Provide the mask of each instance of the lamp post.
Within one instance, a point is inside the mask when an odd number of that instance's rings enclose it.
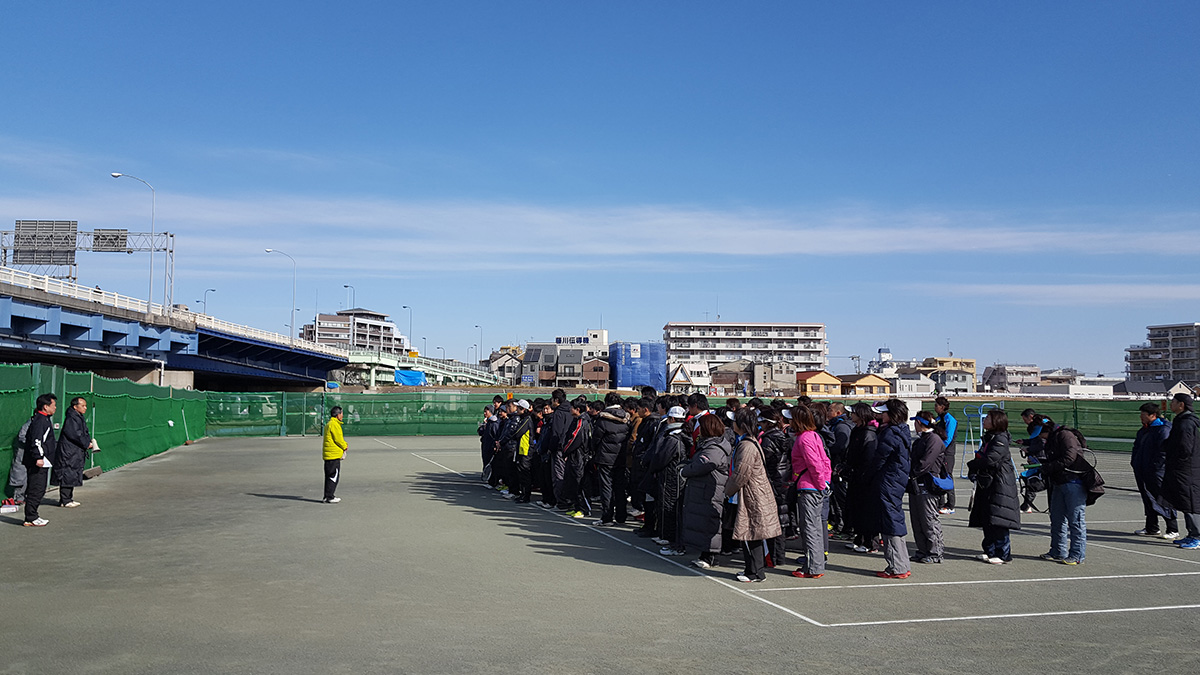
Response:
[[[296,289],[297,267],[295,259],[288,254],[277,249],[266,248],[265,253],[278,253],[287,257],[293,262],[293,274],[292,297],[290,308],[290,338],[294,345],[295,339],[295,314],[296,310],[295,305]]]
[[[148,287],[148,303],[147,308],[149,312],[153,294],[154,256],[155,222],[156,200],[156,191],[154,187],[146,181],[135,176],[130,175],[117,172],[113,172],[109,175],[115,179],[126,177],[133,179],[142,183],[152,190],[152,212],[150,244],[149,280]],[[166,308],[166,291],[164,282],[164,300],[163,309],[165,314]]]
[[[407,309],[409,314],[409,325],[408,338],[411,350],[412,339],[413,341],[412,322],[412,307],[406,305],[401,307],[403,309]]]
[[[445,351],[444,347],[440,346],[436,346],[435,349],[439,349],[442,350],[442,360],[445,361],[446,359]]]
[[[423,336],[422,338],[423,342],[422,356],[423,355],[427,355],[427,338]]]
[[[343,287],[350,290],[351,294],[351,308],[355,308],[356,303],[355,286],[348,284],[344,284]]]
[[[470,364],[471,362],[471,355],[473,351],[477,351],[479,345],[473,345],[467,349],[467,363]]]
[[[483,328],[479,325],[473,326],[480,331],[480,339],[479,339],[477,356],[481,362],[482,360],[481,351],[483,347],[484,343],[483,338]]]
[[[203,298],[202,300],[196,300],[203,305],[203,313],[207,315],[207,294],[210,292],[216,292],[217,289],[209,288],[204,291]]]

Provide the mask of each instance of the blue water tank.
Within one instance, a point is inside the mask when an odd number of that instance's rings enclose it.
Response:
[[[609,345],[609,361],[611,377],[616,388],[633,388],[649,385],[661,392],[667,391],[666,343],[653,343],[617,342]]]

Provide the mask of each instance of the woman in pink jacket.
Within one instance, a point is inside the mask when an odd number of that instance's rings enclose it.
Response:
[[[803,578],[818,578],[824,575],[827,545],[827,527],[824,512],[824,505],[830,494],[831,464],[822,440],[816,430],[817,424],[814,414],[806,406],[797,406],[791,410],[793,428],[797,436],[791,452],[793,477],[796,487],[801,536],[805,546],[805,559],[800,569],[793,572],[793,576]]]

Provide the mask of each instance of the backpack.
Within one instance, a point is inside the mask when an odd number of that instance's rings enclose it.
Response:
[[[1055,431],[1063,431],[1072,433],[1079,442],[1082,448],[1081,456],[1089,468],[1079,471],[1080,479],[1086,491],[1086,505],[1091,507],[1105,492],[1105,481],[1098,470],[1095,453],[1087,447],[1086,438],[1079,430],[1064,426]],[[1089,461],[1087,456],[1089,452],[1092,457]],[[1052,433],[1051,439],[1055,438]]]

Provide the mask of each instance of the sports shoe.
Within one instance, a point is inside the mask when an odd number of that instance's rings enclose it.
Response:
[[[1166,532],[1160,536],[1164,539],[1173,540],[1179,537],[1179,532],[1170,531],[1172,532]]]
[[[654,543],[664,547],[668,546],[671,542],[665,538],[657,537],[653,539]]]
[[[1193,538],[1179,545],[1180,549],[1200,549],[1200,539]]]
[[[1028,514],[1034,513],[1034,508],[1032,507],[1025,507],[1021,509],[1022,514],[1023,513]]]
[[[1156,537],[1161,536],[1161,532],[1157,530],[1149,530],[1144,528],[1142,529],[1135,530],[1133,534],[1140,536],[1151,536]]]
[[[80,506],[80,503],[73,500],[67,503],[60,504],[61,507],[70,508],[74,508]]]
[[[938,513],[943,515],[952,514],[956,513],[955,509],[943,507],[938,510]]]
[[[1039,556],[1039,558],[1046,561],[1057,562],[1062,562],[1066,559],[1056,556],[1051,553],[1044,553]]]
[[[582,519],[587,518],[589,514],[586,514],[581,511],[575,511],[569,515],[576,519]]]
[[[712,564],[702,559],[693,560],[691,564],[696,567],[702,569],[710,569],[712,566]]]
[[[851,547],[855,552],[864,553],[870,552],[871,549],[861,545],[854,545]]]
[[[323,503],[335,504],[340,502],[342,498],[334,496],[336,497],[334,497],[323,500],[325,502]]]
[[[47,525],[49,521],[42,518],[38,518],[33,521],[24,523],[24,527],[43,527]]]
[[[1061,564],[1068,565],[1078,565],[1083,564],[1082,560],[1069,557],[1068,558],[1061,560]],[[1200,545],[1197,546],[1200,547]]]
[[[1181,546],[1186,543],[1194,540],[1194,537],[1188,536],[1173,541],[1174,545]]]
[[[853,543],[845,543],[845,548],[852,550],[856,549],[857,545]]]
[[[510,491],[506,489],[502,489],[500,490],[499,490],[501,495],[506,497],[510,495]]]
[[[983,553],[976,556],[975,559],[985,562],[990,562],[991,558],[988,554]]]
[[[598,520],[593,522],[592,525],[596,527],[616,527],[617,524],[613,521]]]
[[[791,573],[791,576],[799,578],[810,578],[814,579],[823,577],[824,573],[812,574],[805,573],[801,570],[796,570]]]
[[[883,571],[876,572],[876,576],[881,578],[894,579],[905,579],[911,576],[911,571],[907,571],[903,573],[898,574],[889,572],[885,570]]]
[[[942,557],[936,556],[926,556],[919,560],[920,563],[925,564],[941,564],[943,561]]]
[[[995,565],[1007,564],[1012,560],[1007,560],[997,557],[991,557],[986,561],[989,563]]]
[[[753,583],[765,581],[765,577],[763,578],[751,577],[744,573],[740,573],[735,576],[735,580],[744,583]]]
[[[535,504],[544,509],[554,509],[554,504],[549,503],[542,501],[540,501]]]
[[[665,556],[671,556],[673,557],[686,555],[686,551],[672,548],[668,546],[664,546],[664,547],[660,549],[659,554]]]
[[[628,516],[636,518],[639,516],[643,515],[643,511],[633,508],[629,508],[627,511]]]

